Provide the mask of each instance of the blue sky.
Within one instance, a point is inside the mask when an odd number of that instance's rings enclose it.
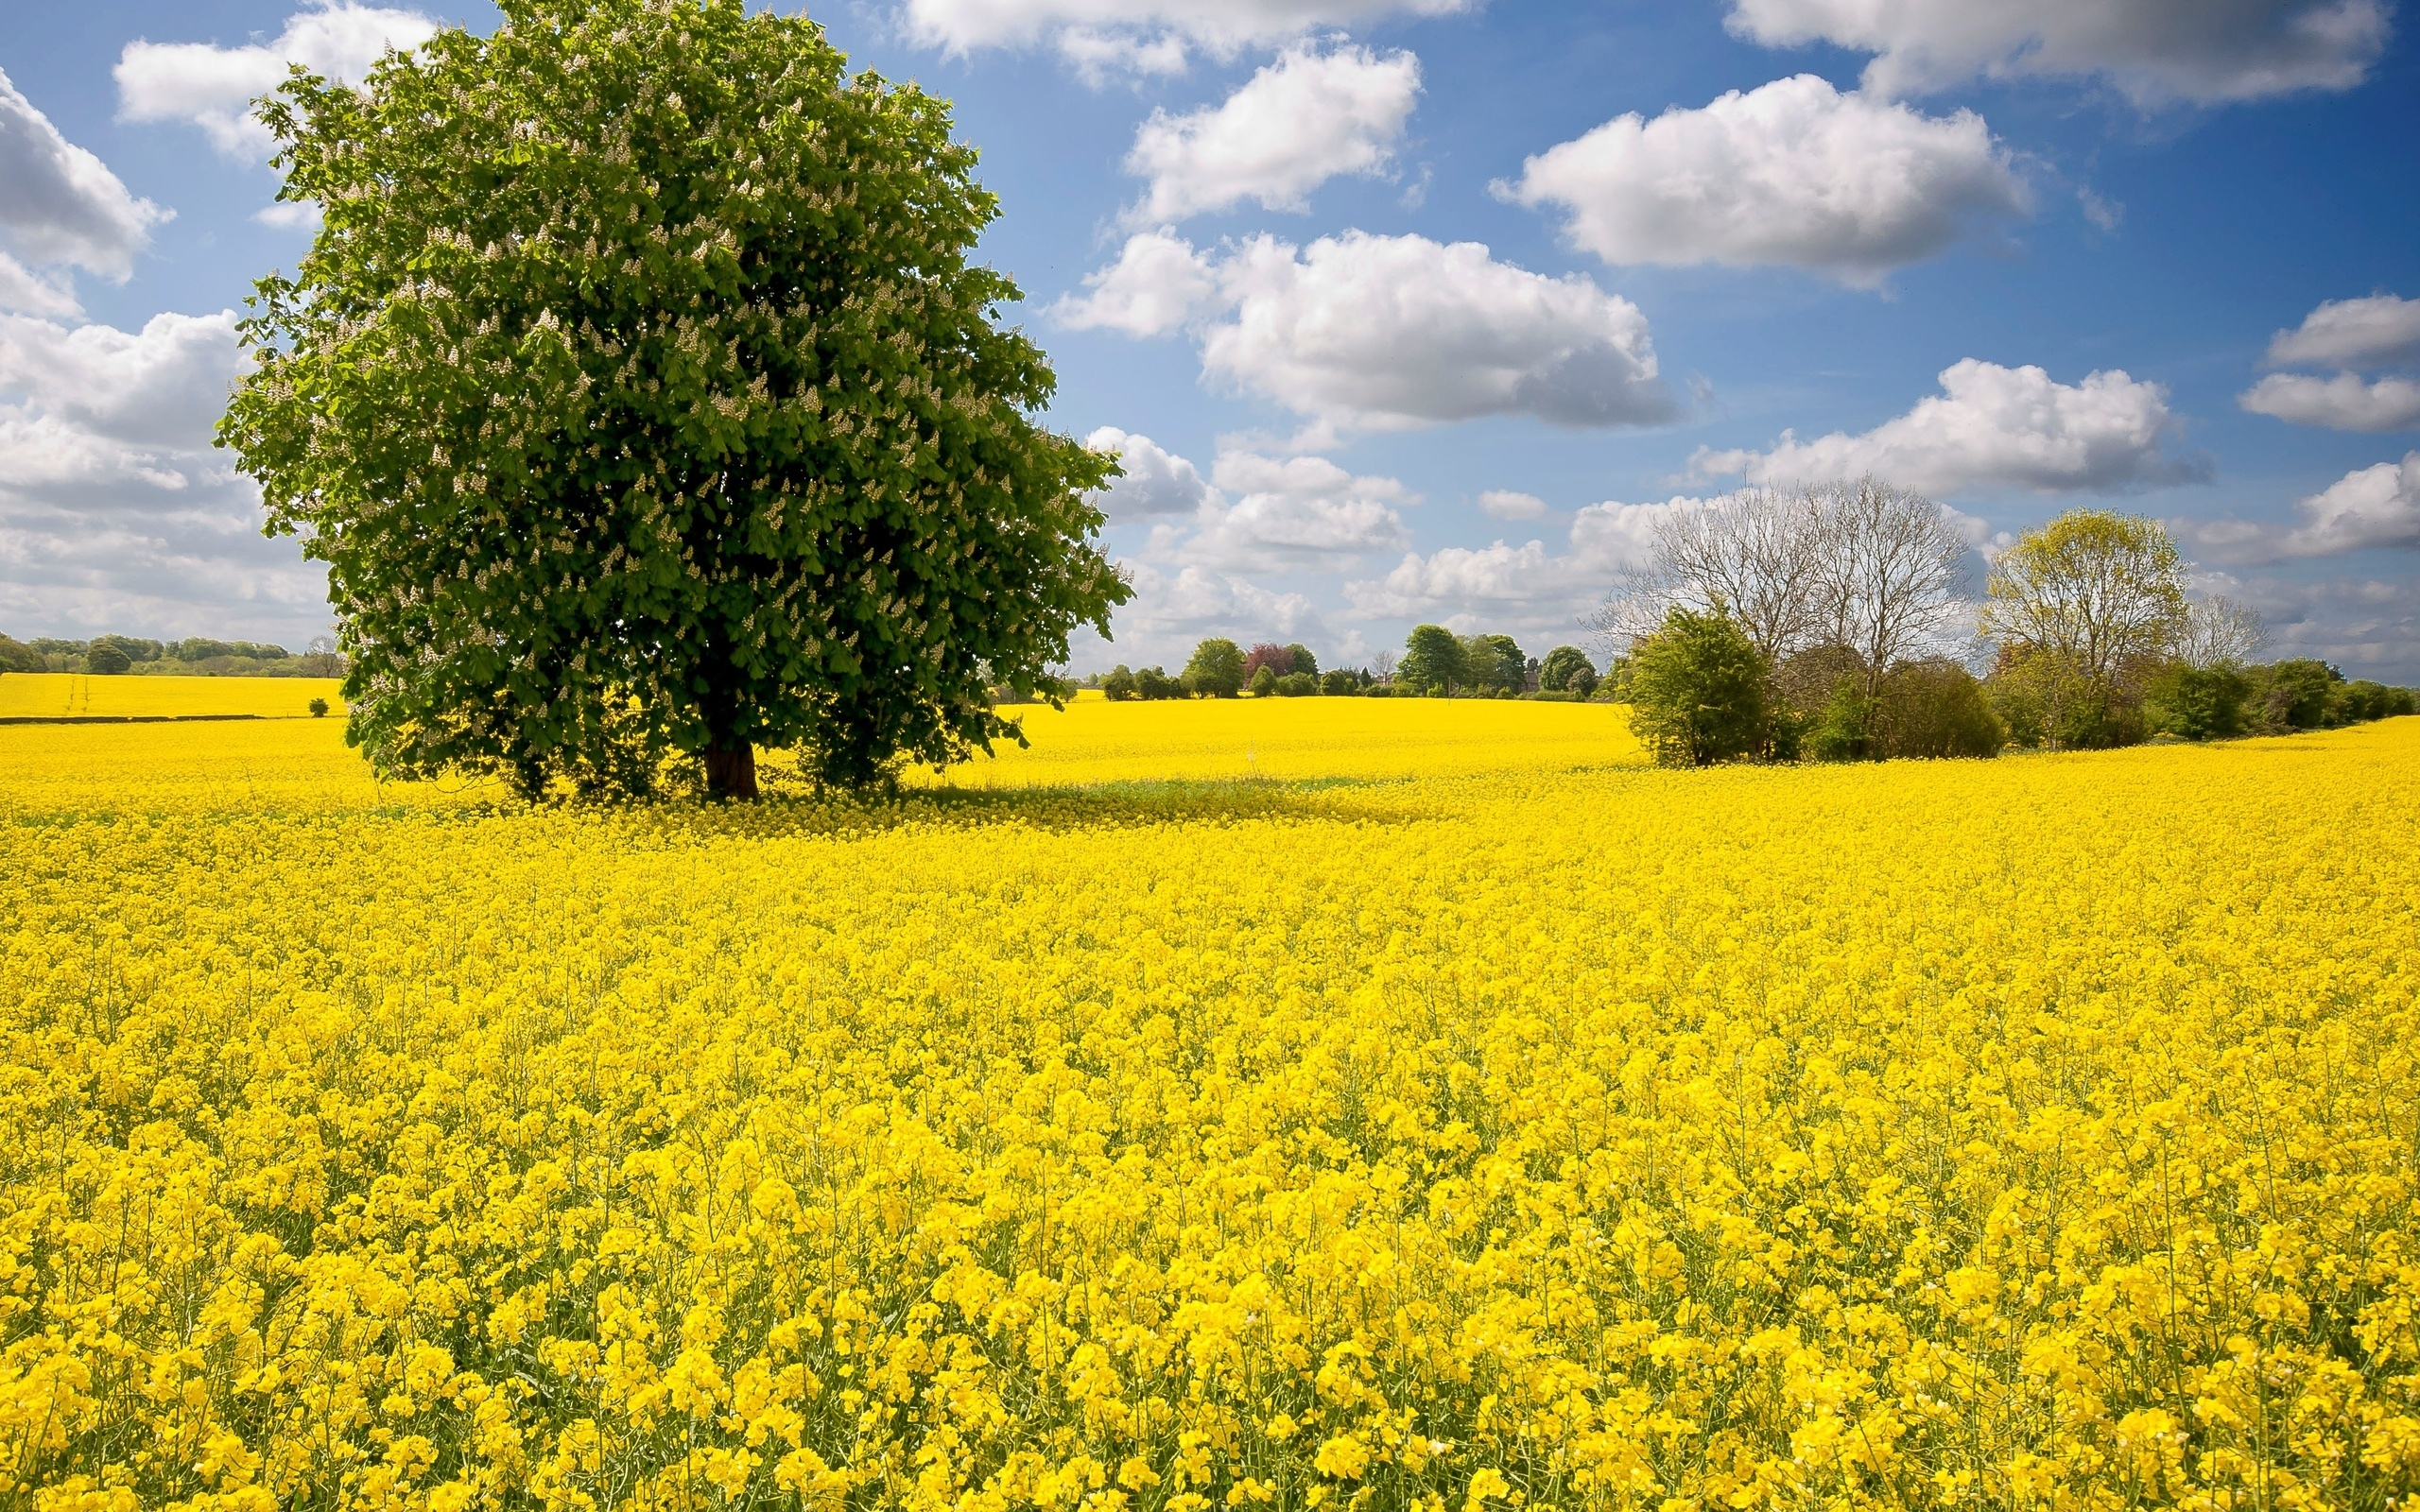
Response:
[[[2388,0],[1720,0],[1655,6],[1463,0],[863,0],[814,12],[855,61],[949,97],[1004,209],[984,250],[1028,296],[1013,313],[1051,352],[1063,382],[1051,422],[1126,455],[1107,540],[1138,586],[1111,646],[1080,644],[1077,668],[1177,661],[1200,635],[1305,641],[1327,661],[1361,662],[1423,619],[1513,633],[1534,654],[1567,641],[1664,511],[1742,486],[1875,470],[1953,507],[1979,553],[2069,507],[2110,506],[2168,519],[2196,562],[2199,588],[2258,607],[2279,654],[2326,655],[2354,675],[2420,681],[2420,53]],[[492,10],[220,2],[11,8],[0,33],[0,628],[13,634],[207,633],[302,642],[328,626],[320,577],[290,542],[257,538],[255,498],[206,436],[236,358],[229,324],[253,277],[298,255],[310,229],[267,215],[276,186],[242,100],[290,56],[339,73],[439,22],[486,27]]]

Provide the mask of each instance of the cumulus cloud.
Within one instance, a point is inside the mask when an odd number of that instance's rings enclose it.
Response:
[[[1604,502],[1578,510],[1560,550],[1536,538],[1516,545],[1499,540],[1484,547],[1447,546],[1426,555],[1408,551],[1382,578],[1346,583],[1344,593],[1356,614],[1363,618],[1431,619],[1466,632],[1481,627],[1508,629],[1513,633],[1578,634],[1582,621],[1599,606],[1619,572],[1645,564],[1652,546],[1656,524],[1675,512],[1703,508],[1709,500],[1680,495],[1660,503]]]
[[[1725,24],[1734,34],[1773,47],[1823,42],[1876,55],[1863,75],[1867,88],[1886,94],[1942,89],[1972,77],[2097,77],[2108,79],[2139,105],[2242,101],[2309,90],[2346,90],[2362,83],[2389,39],[2392,10],[2390,0],[2239,0],[2219,6],[2201,0],[1734,0]]]
[[[1327,425],[1377,430],[1409,428],[1495,415],[1527,414],[1564,427],[1647,424],[1670,419],[1674,403],[1659,377],[1647,319],[1636,306],[1577,275],[1555,280],[1498,262],[1478,243],[1440,244],[1416,235],[1378,236],[1356,231],[1314,242],[1306,249],[1263,235],[1240,246],[1220,269],[1228,318],[1203,332],[1204,370],[1239,390],[1269,398]]]
[[[151,230],[173,214],[130,194],[121,180],[93,153],[67,141],[5,74],[0,71],[0,306],[37,314],[74,315],[78,305],[63,270],[72,267],[123,283],[132,273],[134,256],[148,245]]]
[[[1274,458],[1245,452],[1229,452],[1219,455],[1212,472],[1219,488],[1198,510],[1193,533],[1180,543],[1172,534],[1162,541],[1184,560],[1241,571],[1270,572],[1327,566],[1374,551],[1398,549],[1407,538],[1398,507],[1415,498],[1396,478],[1354,474],[1326,458],[1315,456]]]
[[[2294,331],[2278,331],[2267,350],[2270,366],[2315,365],[2360,369],[2420,361],[2420,300],[2406,300],[2388,293],[2362,298],[2322,302]]]
[[[1159,446],[1150,437],[1103,426],[1086,437],[1087,447],[1117,454],[1124,471],[1106,492],[1102,507],[1113,524],[1194,514],[1212,499],[1213,490],[1192,462]]]
[[[1480,0],[903,0],[905,29],[917,43],[959,52],[988,46],[1028,46],[1048,42],[1084,71],[1095,74],[1140,63],[1146,72],[1172,72],[1183,67],[1185,53],[1196,46],[1224,58],[1246,46],[1282,43],[1323,27],[1347,26],[1396,16],[1441,16],[1477,9]]]
[[[1517,184],[1497,184],[1497,194],[1532,208],[1554,204],[1567,212],[1566,239],[1612,264],[1784,266],[1811,269],[1857,285],[1873,286],[1893,268],[1934,255],[1977,226],[2028,214],[2031,196],[1979,115],[1965,110],[1935,118],[1886,99],[1839,92],[1819,76],[1802,75],[1720,96],[1703,109],[1668,111],[1651,121],[1631,112],[1528,160]]]
[[[1380,56],[1363,47],[1341,46],[1323,52],[1306,45],[1289,48],[1220,104],[1176,116],[1158,110],[1140,129],[1124,164],[1129,173],[1150,180],[1143,198],[1126,214],[1130,224],[1165,224],[1253,199],[1268,210],[1304,211],[1308,193],[1331,178],[1345,175],[1374,176],[1385,172],[1421,88],[1419,64],[1408,51]]]
[[[1314,421],[1313,437],[1346,429],[1404,429],[1495,415],[1530,415],[1565,427],[1649,424],[1670,419],[1676,407],[1658,371],[1647,319],[1636,306],[1577,275],[1553,280],[1493,259],[1485,246],[1352,232],[1301,248],[1265,234],[1228,248],[1214,260],[1166,230],[1130,237],[1116,263],[1087,277],[1082,294],[1064,297],[1050,308],[1052,318],[1070,329],[1106,328],[1143,337],[1190,325],[1201,343],[1205,374],[1238,391],[1273,400]]]
[[[1482,511],[1495,518],[1510,521],[1527,520],[1540,518],[1547,511],[1545,501],[1530,493],[1512,490],[1486,490],[1480,494],[1478,502]]]
[[[1265,639],[1335,641],[1323,634],[1324,619],[1313,600],[1301,592],[1271,589],[1241,576],[1196,565],[1166,570],[1140,561],[1124,564],[1134,596],[1114,612],[1115,642],[1105,644],[1086,630],[1070,639],[1073,662],[1080,667],[1123,662],[1134,666],[1157,664],[1171,672],[1180,669],[1194,644],[1204,636],[1225,636],[1249,644]]]
[[[2270,374],[2238,398],[2241,408],[2296,423],[2360,432],[2389,432],[2420,426],[2420,383],[2394,376],[2368,383],[2349,372],[2324,379],[2307,374]]]
[[[262,540],[257,494],[211,447],[211,428],[241,363],[232,310],[208,316],[159,315],[136,332],[0,316],[0,609],[12,622],[71,628],[308,636],[325,620],[324,576],[302,561],[293,541]]]
[[[1211,264],[1189,244],[1166,229],[1129,237],[1116,262],[1084,278],[1085,294],[1063,296],[1047,312],[1056,323],[1072,330],[1107,329],[1142,338],[1177,330],[1215,304],[1219,283]]]
[[[1931,494],[1951,494],[1973,489],[2020,489],[2045,493],[2103,491],[2192,479],[2200,470],[2168,455],[2164,448],[2175,426],[2163,385],[2135,380],[2122,370],[2095,371],[2074,386],[2057,384],[2039,367],[2008,368],[1970,357],[1938,375],[1944,393],[1922,400],[1908,412],[1858,436],[1837,432],[1805,442],[1788,431],[1769,451],[1701,451],[1692,460],[1692,471],[1703,476],[1741,475],[1753,483],[1785,483],[1874,474]]]
[[[2385,462],[2352,471],[2323,490],[2295,501],[2295,523],[2286,525],[2236,519],[2177,522],[2179,530],[2202,555],[2224,563],[2272,563],[2292,559],[2333,557],[2372,548],[2420,548],[2420,451],[2409,452],[2400,462]]]
[[[201,43],[160,43],[142,39],[127,44],[114,70],[121,119],[142,122],[181,121],[199,127],[221,153],[237,159],[255,158],[269,148],[271,138],[252,113],[252,101],[276,91],[295,63],[337,82],[357,83],[389,48],[412,49],[435,34],[439,23],[418,11],[365,6],[351,0],[320,0],[312,8],[290,16],[276,41],[230,48]]]
[[[2420,584],[2408,574],[2324,576],[2303,570],[2244,576],[2209,569],[2196,575],[2199,589],[2250,605],[2259,612],[2271,635],[2270,653],[2280,658],[2313,657],[2335,663],[2353,676],[2409,685],[2420,681]]]

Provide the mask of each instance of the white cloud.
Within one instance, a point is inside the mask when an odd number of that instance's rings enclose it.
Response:
[[[2393,376],[2367,383],[2350,372],[2325,379],[2309,375],[2275,373],[2264,378],[2238,398],[2241,408],[2296,423],[2361,432],[2388,432],[2420,426],[2420,382]]]
[[[256,158],[269,147],[272,139],[252,113],[251,102],[280,88],[294,63],[337,82],[357,83],[389,47],[409,50],[429,39],[439,23],[416,10],[375,8],[345,0],[321,0],[313,8],[290,16],[275,42],[228,48],[207,43],[157,43],[143,39],[127,44],[113,72],[119,92],[121,119],[135,121],[182,121],[199,127],[220,152],[233,158]]]
[[[1567,240],[1613,264],[1794,266],[1870,287],[1893,268],[1932,256],[1979,224],[2029,213],[2031,196],[1980,117],[1967,109],[1938,118],[1863,94],[1841,94],[1819,76],[1799,75],[1744,93],[1733,90],[1701,110],[1671,109],[1651,121],[1631,112],[1528,160],[1518,184],[1495,186],[1499,195],[1533,208],[1552,204],[1568,210]]]
[[[1227,636],[1247,644],[1263,640],[1322,639],[1323,619],[1313,600],[1300,592],[1273,590],[1239,576],[1192,564],[1168,573],[1148,563],[1124,563],[1133,591],[1132,598],[1114,613],[1115,643],[1105,644],[1084,631],[1071,641],[1072,661],[1077,667],[1106,667],[1115,662],[1135,666],[1157,664],[1171,673],[1179,671],[1194,644],[1204,636]]]
[[[1102,507],[1113,524],[1149,519],[1193,515],[1213,498],[1213,490],[1193,463],[1162,448],[1146,436],[1104,426],[1086,437],[1086,445],[1096,450],[1117,453],[1124,471],[1106,492]]]
[[[148,245],[151,229],[173,214],[133,195],[95,154],[65,140],[49,119],[0,71],[0,306],[42,314],[74,315],[78,305],[63,273],[43,274],[40,269],[74,267],[123,283],[132,272],[134,256]]]
[[[1495,415],[1528,414],[1566,427],[1652,423],[1670,418],[1674,405],[1659,377],[1647,319],[1631,301],[1604,292],[1585,277],[1548,278],[1494,260],[1480,243],[1440,244],[1418,236],[1379,237],[1357,231],[1314,242],[1305,249],[1262,235],[1238,247],[1219,268],[1228,318],[1203,332],[1204,371],[1335,428],[1400,429]]]
[[[1864,72],[1866,87],[1888,94],[1945,88],[1971,77],[2101,77],[2140,105],[2240,101],[2308,90],[2347,90],[2363,82],[2391,33],[2389,0],[1734,0],[1725,23],[1736,35],[1775,47],[1824,42],[1876,55]]]
[[[1308,193],[1331,178],[1345,175],[1374,176],[1385,171],[1421,88],[1418,60],[1407,51],[1381,57],[1365,48],[1342,45],[1326,52],[1298,45],[1288,49],[1219,105],[1175,116],[1157,110],[1140,129],[1124,164],[1128,173],[1150,180],[1146,194],[1125,217],[1132,224],[1164,224],[1252,199],[1270,210],[1305,211]]]
[[[1496,490],[1483,491],[1478,499],[1482,511],[1495,518],[1510,521],[1529,520],[1543,517],[1547,512],[1547,504],[1535,495],[1520,491]]]
[[[1028,46],[1049,41],[1080,68],[1093,73],[1139,62],[1148,72],[1174,72],[1189,48],[1200,47],[1225,58],[1242,47],[1286,42],[1320,28],[1353,26],[1393,16],[1432,17],[1474,10],[1481,0],[903,0],[905,29],[917,43],[959,52],[988,46]]]
[[[1166,230],[1130,236],[1117,262],[1085,278],[1086,295],[1065,295],[1049,308],[1054,322],[1072,330],[1109,329],[1138,337],[1156,335],[1180,328],[1215,304],[1219,283],[1212,266],[1187,243]]]
[[[1407,552],[1382,579],[1348,582],[1343,591],[1356,614],[1366,618],[1431,619],[1464,632],[1484,628],[1577,639],[1582,619],[1599,606],[1619,569],[1644,564],[1651,548],[1655,525],[1674,511],[1703,508],[1708,500],[1684,496],[1654,504],[1601,503],[1578,510],[1560,552],[1539,539],[1514,545],[1500,540],[1479,549],[1448,545],[1426,556]]]
[[[1398,507],[1415,498],[1396,478],[1353,474],[1326,458],[1312,456],[1273,458],[1244,452],[1227,452],[1213,466],[1219,490],[1202,503],[1189,538],[1164,537],[1160,546],[1187,560],[1216,567],[1262,572],[1326,566],[1374,551],[1399,549],[1407,538]]]
[[[211,429],[241,361],[232,310],[209,316],[157,315],[137,333],[0,316],[0,610],[15,627],[285,637],[297,642],[324,626],[324,574],[302,561],[294,541],[262,539],[257,493],[211,446]]]
[[[2323,302],[2294,331],[2276,333],[2266,354],[2270,366],[2310,364],[2358,369],[2420,361],[2420,300],[2406,300],[2388,293],[2362,298]]]
[[[2121,370],[2095,371],[2074,386],[2057,384],[2039,367],[2010,368],[1969,358],[1944,370],[1938,377],[1945,393],[1921,400],[1911,410],[1858,436],[1837,432],[1806,442],[1787,432],[1770,451],[1699,452],[1691,470],[1705,477],[1738,473],[1754,483],[1787,483],[1874,474],[1937,496],[1976,489],[2019,489],[2047,493],[2099,491],[2190,479],[2197,471],[2162,451],[2174,427],[2164,386],[2135,380]]]
[[[2377,547],[2420,548],[2420,451],[2409,452],[2399,463],[2387,462],[2353,471],[2321,492],[2297,501],[2295,508],[2301,522],[2280,542],[2280,555],[2290,557],[2322,557]]]

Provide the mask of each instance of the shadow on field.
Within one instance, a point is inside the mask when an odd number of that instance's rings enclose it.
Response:
[[[1012,825],[1051,832],[1291,818],[1398,824],[1432,816],[1406,802],[1411,784],[1401,780],[1327,779],[1155,780],[1010,789],[910,789],[890,799],[860,800],[771,791],[755,806],[683,802],[631,810],[631,818],[645,828],[752,838],[863,834],[923,825],[976,829]]]

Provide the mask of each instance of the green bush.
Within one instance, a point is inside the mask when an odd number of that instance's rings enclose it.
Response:
[[[1254,697],[1266,697],[1275,696],[1279,678],[1269,664],[1263,663],[1253,672],[1249,689]]]
[[[1160,666],[1146,667],[1135,675],[1136,696],[1144,701],[1159,701],[1179,698],[1186,696],[1186,690],[1182,679],[1168,675]]]
[[[33,673],[46,670],[45,659],[33,648],[5,635],[0,635],[0,671]]]
[[[2252,670],[2257,683],[2255,703],[2256,724],[2262,732],[2274,733],[2325,728],[2335,721],[2338,688],[2344,682],[2337,668],[2316,659],[2290,659]]]
[[[1635,644],[1630,661],[1631,727],[1662,765],[1703,766],[1753,754],[1763,748],[1767,734],[1766,663],[1739,626],[1720,608],[1703,614],[1676,606],[1669,610],[1660,628]]]
[[[1312,696],[1320,692],[1319,679],[1308,674],[1298,672],[1275,679],[1275,691],[1278,696],[1291,697]]]
[[[307,709],[310,715],[315,718],[324,717],[329,712],[330,706],[325,698],[314,696],[307,704]]]
[[[2007,732],[1986,696],[1981,683],[1962,666],[1945,659],[1928,659],[1896,664],[1882,679],[1870,714],[1874,754],[1885,759],[1989,758],[1998,755],[2007,743]]]
[[[132,664],[131,658],[117,645],[103,641],[93,644],[85,655],[85,670],[92,675],[108,676],[122,675],[129,672]]]
[[[2147,685],[2144,702],[2144,727],[2151,732],[2196,741],[2240,735],[2247,727],[2247,708],[2255,691],[2255,679],[2241,668],[2228,665],[2195,667],[2174,662],[2154,675]]]
[[[1319,690],[1323,696],[1353,696],[1361,692],[1354,674],[1342,669],[1334,669],[1319,675]]]
[[[1101,688],[1105,697],[1112,701],[1132,701],[1137,696],[1136,677],[1123,664],[1119,664],[1101,680]]]

